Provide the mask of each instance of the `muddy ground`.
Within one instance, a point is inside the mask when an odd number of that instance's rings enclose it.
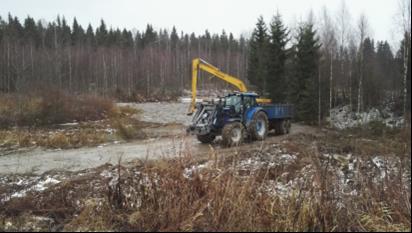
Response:
[[[325,191],[330,197],[329,208],[335,208],[334,213],[343,209],[352,209],[372,193],[377,195],[369,205],[385,203],[387,210],[383,209],[394,224],[380,221],[379,225],[369,222],[357,222],[352,229],[387,230],[410,230],[410,199],[411,187],[410,150],[401,134],[375,138],[363,137],[351,133],[322,129],[295,123],[290,134],[281,136],[271,135],[263,142],[246,143],[236,148],[222,148],[218,140],[211,145],[204,145],[198,142],[194,136],[186,135],[185,130],[191,119],[185,115],[188,105],[181,103],[145,103],[141,104],[122,104],[143,110],[140,116],[145,122],[153,122],[160,125],[150,128],[149,138],[127,142],[109,143],[93,147],[65,150],[48,150],[42,148],[0,156],[0,230],[12,231],[17,230],[34,231],[91,230],[182,230],[179,226],[172,228],[160,225],[168,221],[159,219],[159,224],[144,228],[141,221],[153,221],[144,217],[143,198],[149,198],[141,193],[140,188],[149,192],[156,190],[154,196],[164,195],[165,184],[170,181],[174,185],[179,180],[171,200],[178,198],[186,199],[180,191],[180,187],[196,188],[196,184],[206,182],[208,177],[215,177],[209,185],[226,182],[225,175],[230,174],[242,183],[255,178],[258,185],[253,196],[262,195],[275,202],[293,199],[296,193],[303,193],[302,200],[323,198]],[[198,230],[217,230],[200,225]],[[202,198],[198,202],[209,203],[214,200]],[[335,229],[349,230],[342,223]],[[170,215],[154,212],[163,218]],[[389,226],[395,228],[372,228]],[[210,226],[210,220],[203,220]],[[366,212],[371,216],[376,213]]]
[[[158,123],[162,124],[155,127],[149,127],[143,129],[148,138],[143,140],[138,140],[123,143],[117,142],[107,143],[94,147],[72,149],[66,150],[37,148],[22,152],[10,153],[4,156],[0,156],[0,175],[30,173],[40,175],[51,170],[77,171],[100,166],[107,163],[116,164],[120,161],[123,163],[127,163],[135,159],[153,159],[166,158],[174,155],[178,155],[181,151],[190,150],[196,155],[200,156],[206,154],[210,151],[210,146],[199,143],[194,136],[186,135],[186,128],[190,123],[192,117],[185,115],[189,105],[182,103],[144,103],[142,104],[119,104],[122,106],[126,106],[134,107],[143,111],[139,117],[146,122]],[[299,124],[293,124],[291,135],[303,133],[311,133],[315,134],[320,132],[316,128]],[[278,142],[288,137],[288,135],[282,136],[271,135],[265,142],[267,144]],[[252,147],[261,147],[261,142],[255,142],[246,144],[236,149],[241,150]],[[221,148],[219,141],[215,142],[212,147],[217,150],[229,150]]]

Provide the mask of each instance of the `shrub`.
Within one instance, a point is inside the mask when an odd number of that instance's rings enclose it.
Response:
[[[115,128],[118,135],[123,139],[127,141],[129,140],[136,139],[142,139],[146,138],[146,135],[142,130],[138,124],[131,122],[127,122],[124,120],[120,119],[116,119],[113,124],[114,128]]]

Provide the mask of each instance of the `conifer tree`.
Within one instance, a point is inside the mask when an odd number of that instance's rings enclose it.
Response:
[[[99,27],[96,31],[96,36],[95,34],[97,45],[99,46],[103,46],[107,45],[107,43],[108,31],[105,23],[103,19],[102,19]]]
[[[313,24],[307,23],[300,27],[297,39],[298,43],[295,47],[294,64],[294,74],[291,83],[289,93],[291,93],[290,99],[295,105],[296,116],[297,120],[303,120],[312,123],[316,122],[317,116],[317,94],[318,92],[317,87],[319,51],[320,46],[318,40],[316,37],[316,32],[313,28]]]
[[[283,24],[280,13],[275,15],[270,25],[270,37],[268,63],[268,91],[273,102],[281,103],[286,101],[287,89],[287,84],[285,74],[285,65],[287,57],[286,45],[288,41],[288,33],[286,28]]]
[[[76,18],[74,18],[72,26],[72,32],[71,39],[72,45],[79,45],[83,42],[84,38],[84,31],[81,25],[79,25]]]
[[[250,42],[250,50],[248,66],[248,71],[247,76],[252,85],[256,86],[259,92],[263,95],[265,95],[267,90],[267,68],[268,54],[267,50],[268,44],[268,38],[267,29],[266,25],[262,16],[260,16],[257,23],[252,35]]]

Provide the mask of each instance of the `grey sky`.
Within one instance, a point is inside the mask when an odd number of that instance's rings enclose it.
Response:
[[[251,31],[259,15],[263,15],[267,23],[278,8],[287,24],[292,25],[306,18],[311,9],[317,17],[323,6],[327,6],[333,18],[342,0],[206,0],[202,1],[188,0],[0,0],[0,14],[4,19],[9,12],[18,17],[23,18],[29,15],[37,19],[44,19],[48,21],[55,19],[58,14],[63,15],[71,23],[74,16],[84,27],[90,22],[95,28],[102,17],[109,26],[123,28],[143,30],[148,22],[156,28],[163,28],[170,29],[174,24],[179,31],[201,33],[208,29],[213,33],[220,32],[224,29],[228,32],[233,32],[235,36]],[[397,34],[395,26],[395,21],[398,0],[346,0],[346,4],[349,9],[354,26],[362,11],[368,18],[372,35],[375,39],[384,40],[394,43],[400,38]]]

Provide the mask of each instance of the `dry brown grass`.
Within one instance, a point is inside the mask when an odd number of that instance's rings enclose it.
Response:
[[[241,172],[238,168],[240,162],[274,153],[269,149],[260,149],[224,155],[211,151],[209,165],[187,176],[186,169],[198,164],[197,160],[187,151],[175,159],[156,161],[139,161],[128,167],[106,165],[51,188],[43,193],[35,193],[22,199],[15,199],[0,206],[0,216],[19,218],[29,211],[36,215],[53,217],[59,230],[88,231],[98,230],[129,231],[411,231],[410,150],[400,150],[396,148],[388,148],[383,152],[388,153],[385,162],[396,168],[380,180],[380,171],[369,162],[376,152],[370,148],[384,143],[387,147],[397,145],[394,141],[407,149],[411,139],[401,137],[405,132],[401,131],[392,138],[366,138],[367,144],[360,144],[349,135],[330,133],[324,136],[297,135],[281,145],[291,153],[299,153],[297,160],[289,164],[270,167],[262,166],[253,171]],[[351,153],[359,160],[354,169],[354,176],[349,186],[357,191],[355,195],[342,191],[342,178],[338,171],[345,171],[347,164],[325,159],[322,153]],[[286,183],[290,181],[298,181],[297,185],[284,196],[265,188],[268,184],[279,181]],[[110,176],[101,176],[102,171],[107,171]],[[404,177],[405,171],[409,171],[409,177]],[[5,228],[0,221],[0,231]],[[310,168],[306,173],[304,167]]]
[[[42,126],[62,123],[98,120],[106,118],[114,111],[113,101],[96,96],[88,95],[81,95],[75,96],[57,91],[45,91],[40,94],[31,94],[23,95],[19,94],[11,95],[0,95],[0,128],[9,128],[15,126]]]
[[[113,137],[104,131],[91,127],[87,127],[85,128],[78,128],[65,130],[47,129],[25,129],[25,128],[9,130],[0,130],[0,149],[7,150],[13,150],[19,148],[23,148],[39,146],[46,148],[60,148],[62,149],[77,148],[85,146],[95,146],[115,139]]]
[[[240,161],[266,152],[256,151],[251,154],[239,154],[230,156],[212,155],[212,165],[193,173],[190,177],[185,176],[185,169],[197,164],[188,152],[177,159],[152,162],[138,162],[131,167],[112,166],[96,169],[88,175],[59,185],[43,193],[10,202],[3,206],[0,215],[19,216],[29,209],[33,213],[43,216],[53,216],[57,223],[63,226],[62,230],[85,231],[104,230],[147,231],[410,231],[411,221],[410,203],[411,199],[411,190],[406,188],[401,174],[402,169],[411,169],[404,163],[395,163],[401,173],[389,175],[380,182],[373,182],[374,177],[371,169],[366,169],[366,164],[360,164],[353,185],[357,191],[356,195],[342,194],[338,176],[331,162],[323,160],[318,149],[304,146],[300,150],[299,160],[291,164],[272,168],[262,167],[255,172],[241,173],[234,169]],[[283,172],[295,173],[289,180],[301,178],[299,185],[284,197],[263,189],[268,182],[278,181]],[[301,170],[303,166],[313,167],[311,173],[305,174]],[[100,171],[108,171],[112,175],[107,178],[101,176]]]
[[[95,146],[107,142],[119,140],[145,139],[146,135],[142,130],[145,125],[140,122],[138,118],[139,110],[131,107],[116,107],[110,100],[92,96],[82,96],[72,97],[66,94],[58,92],[53,92],[42,96],[37,94],[33,96],[29,95],[22,96],[14,95],[6,95],[0,96],[0,150],[13,150],[19,147],[28,147],[39,146],[47,148],[60,148],[65,149],[86,146]],[[70,123],[77,122],[72,126],[60,126],[61,123]]]

